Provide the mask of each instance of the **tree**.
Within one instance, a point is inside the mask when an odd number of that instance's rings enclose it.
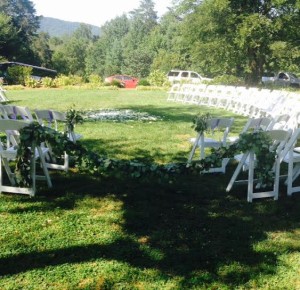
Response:
[[[185,14],[183,34],[185,41],[188,45],[190,54],[189,59],[194,66],[200,71],[213,75],[217,75],[221,73],[228,73],[243,76],[248,84],[253,84],[258,82],[264,70],[269,67],[277,68],[281,58],[276,59],[272,56],[274,44],[279,41],[284,41],[289,48],[293,42],[294,50],[299,51],[299,43],[296,38],[299,40],[299,29],[296,27],[299,22],[299,0],[287,0],[283,1],[267,0],[244,1],[234,0],[210,0],[198,1],[197,4],[190,7],[187,5],[192,0],[183,0],[180,6],[181,10]]]
[[[121,72],[135,75],[140,77],[144,77],[149,74],[154,55],[154,52],[150,49],[148,44],[149,36],[151,32],[157,25],[157,14],[154,10],[154,2],[150,0],[142,0],[138,8],[130,12],[131,19],[129,32],[123,40],[122,46],[123,44],[124,66]]]
[[[163,71],[166,73],[170,70],[176,68],[187,69],[190,65],[187,60],[188,50],[188,45],[184,41],[182,34],[182,19],[177,15],[175,11],[171,10],[163,16],[159,24],[152,31],[147,42],[149,46],[155,53],[152,64],[151,70],[156,70],[158,69]]]
[[[11,39],[7,46],[5,45],[2,51],[3,55],[7,58],[11,60],[17,60],[27,62],[35,62],[34,52],[32,51],[31,44],[34,39],[35,39],[37,30],[39,27],[39,18],[35,14],[36,12],[31,1],[27,0],[0,0],[0,11],[4,13],[7,16],[11,18],[11,23],[17,33],[13,39]]]
[[[91,46],[87,54],[86,61],[87,70],[88,74],[94,73],[98,74],[102,76],[106,76],[115,73],[120,73],[122,68],[124,64],[123,57],[123,53],[122,40],[127,34],[129,30],[129,21],[126,15],[124,14],[110,21],[105,23],[101,28],[101,35],[99,39]]]
[[[128,12],[131,17],[131,19],[135,20],[140,19],[143,24],[144,31],[146,32],[146,35],[150,33],[153,28],[157,25],[157,22],[158,18],[157,13],[154,9],[154,2],[151,0],[141,0],[138,8],[133,10],[134,11]]]
[[[8,57],[7,56],[7,51],[11,49],[12,49],[14,40],[16,38],[17,32],[11,21],[11,17],[8,16],[3,13],[0,13],[0,56]]]
[[[48,34],[43,32],[40,32],[37,37],[34,41],[32,45],[32,47],[35,52],[35,53],[39,60],[39,64],[42,66],[47,67],[52,67],[52,51],[50,48],[49,42],[50,38]]]
[[[90,47],[94,43],[94,38],[91,31],[91,26],[85,24],[81,24],[71,36],[63,38],[61,42],[57,41],[53,42],[56,47],[55,51],[53,55],[53,64],[56,69],[59,73],[70,74],[76,74],[80,76],[86,76],[86,61],[87,53]]]

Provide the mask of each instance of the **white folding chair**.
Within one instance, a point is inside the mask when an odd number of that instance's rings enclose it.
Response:
[[[33,121],[33,119],[34,119],[30,110],[28,107],[25,107],[13,105],[3,105],[2,107],[3,109],[6,113],[9,119],[18,120],[26,120]]]
[[[299,142],[300,136],[300,128],[298,128],[293,132],[292,136],[289,141],[284,152],[283,153],[283,162],[287,163],[288,165],[288,171],[287,178],[285,182],[287,186],[287,195],[290,196],[294,193],[299,192],[300,192],[300,186],[295,185],[294,183],[299,176],[300,174],[300,148],[295,146],[297,146],[297,142]]]
[[[7,97],[6,93],[6,89],[5,91],[0,85],[0,102],[8,102],[9,100]]]
[[[227,142],[227,139],[229,132],[235,118],[213,118],[208,121],[207,126],[212,132],[213,134],[217,131],[219,131],[220,139],[205,137],[204,134],[199,133],[196,138],[192,138],[190,141],[194,144],[193,145],[192,149],[188,158],[187,164],[189,165],[191,163],[194,156],[197,148],[201,149],[200,150],[200,159],[205,158],[205,148],[218,148],[222,146],[226,146]],[[222,160],[221,167],[211,168],[207,172],[220,172],[225,173],[227,163],[230,160],[226,158]]]
[[[271,124],[273,120],[272,118],[260,117],[262,118],[249,118],[240,134],[250,131],[255,131],[262,130],[264,131],[268,129]],[[230,136],[232,137],[228,137],[228,142],[232,143],[238,141],[239,137],[240,136]]]
[[[21,129],[29,125],[29,121],[12,120],[2,119],[0,122],[0,132],[4,133],[6,134],[9,130],[9,137],[14,137],[14,146],[8,147],[1,142],[0,143],[0,192],[7,192],[23,194],[34,196],[36,191],[36,179],[42,179],[47,181],[48,187],[52,187],[52,184],[49,173],[46,166],[45,160],[45,156],[48,150],[44,148],[42,149],[39,144],[35,144],[33,142],[30,149],[33,153],[31,157],[30,164],[30,177],[32,181],[32,187],[18,187],[15,174],[11,169],[10,163],[16,159],[17,155],[17,149],[19,138],[18,134]],[[36,162],[39,161],[44,174],[43,176],[36,174]],[[3,171],[2,164],[6,172],[10,183],[10,185],[4,185]]]
[[[64,155],[59,157],[54,155],[51,146],[48,144],[43,144],[43,146],[49,148],[49,153],[47,157],[46,155],[46,164],[47,168],[61,170],[68,171],[69,169],[69,157],[65,151]],[[58,131],[58,122],[57,117],[58,113],[56,114],[56,118],[54,117],[53,112],[52,110],[36,110],[34,111],[37,121],[43,126],[45,126],[51,128],[56,131]],[[61,116],[62,117],[65,121],[65,116]],[[59,159],[63,160],[62,161],[62,162],[58,160]]]
[[[292,130],[271,130],[265,132],[271,138],[272,142],[270,150],[276,151],[276,159],[273,168],[274,176],[274,181],[272,189],[267,191],[267,190],[262,191],[254,190],[254,183],[258,183],[254,178],[255,168],[257,160],[255,155],[253,151],[245,152],[241,155],[239,154],[235,159],[239,161],[239,163],[232,176],[226,189],[227,192],[231,190],[234,184],[243,183],[248,182],[247,199],[248,202],[252,202],[252,200],[256,198],[273,197],[276,201],[278,198],[279,185],[280,169],[280,165],[283,159],[284,149],[292,133]],[[248,170],[248,180],[237,180],[238,176],[243,169]],[[261,184],[258,188],[259,189],[263,188]]]
[[[35,110],[34,112],[37,120],[42,126],[46,126],[51,128],[59,132],[59,123],[62,123],[63,129],[67,134],[68,138],[75,143],[83,136],[75,133],[72,129],[66,128],[66,115],[65,113],[53,110]],[[69,157],[65,151],[64,156],[60,157],[63,161],[63,164],[59,164],[57,157],[53,153],[49,144],[45,144],[50,149],[49,151],[50,155],[47,161],[47,167],[53,169],[68,171],[69,167]]]
[[[205,93],[205,92],[207,85],[202,83],[200,84],[195,84],[195,88],[192,94],[190,102],[192,104],[199,105],[201,100],[201,99]]]
[[[168,92],[168,96],[167,101],[174,101],[176,100],[176,96],[180,89],[180,84],[178,83],[174,84],[173,84]]]

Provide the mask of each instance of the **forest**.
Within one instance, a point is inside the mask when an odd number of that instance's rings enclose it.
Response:
[[[116,17],[102,25],[100,36],[94,36],[89,25],[83,24],[71,35],[59,37],[50,37],[47,33],[39,32],[40,18],[36,13],[33,3],[29,0],[0,0],[0,61],[17,61],[54,69],[61,75],[76,75],[87,79],[91,75],[97,75],[103,78],[109,75],[119,73],[133,75],[144,79],[153,71],[167,72],[172,68],[193,70],[207,77],[232,76],[243,79],[247,85],[257,84],[264,72],[290,71],[296,74],[300,72],[300,32],[299,28],[300,18],[300,0],[175,0],[167,13],[158,19],[153,0],[141,0],[139,6],[127,14]]]

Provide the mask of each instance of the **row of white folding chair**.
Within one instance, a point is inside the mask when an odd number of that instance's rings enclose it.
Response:
[[[205,148],[217,148],[237,141],[238,137],[236,138],[228,138],[228,134],[231,127],[233,123],[233,119],[225,118],[215,118],[209,121],[209,127],[213,129],[218,128],[218,129],[223,128],[223,132],[222,137],[218,140],[204,136],[204,134],[198,134],[196,138],[191,139],[193,146],[188,159],[187,164],[190,165],[195,154],[197,147],[200,149],[200,159],[203,159],[205,156]],[[281,129],[280,131],[291,132],[293,130],[283,130],[280,128],[283,128],[288,119],[288,116],[282,116],[279,118],[275,119],[263,117],[261,118],[249,118],[243,129],[241,133],[244,133],[248,131],[270,130],[277,125],[277,132]],[[236,179],[242,168],[245,170],[249,168],[246,166],[250,152],[247,152],[242,154],[235,156],[235,159],[240,162],[227,188],[227,192],[231,189]],[[252,201],[253,198],[271,196],[273,195],[275,191],[272,191],[272,193],[266,193],[266,192],[258,194],[253,194],[253,184],[252,189],[249,187],[248,193],[248,200]],[[225,173],[226,167],[228,163],[229,159],[227,158],[222,161],[221,167],[212,168],[206,172],[220,172]],[[251,170],[251,174],[253,174],[254,167],[251,165]],[[278,134],[282,134],[277,138],[287,133],[277,133]],[[253,178],[249,180],[253,183]],[[286,140],[280,140],[285,142]]]
[[[42,125],[47,125],[48,127],[52,127],[58,132],[58,123],[60,122],[66,124],[66,113],[48,109],[50,110],[35,110],[33,114],[30,109],[26,107],[11,105],[0,105],[0,118],[5,119],[12,119],[16,120],[19,119],[32,121],[36,120]],[[80,134],[76,134],[73,130],[69,130],[69,128],[65,128],[64,131],[66,131],[70,140],[75,142],[82,137]]]
[[[200,104],[202,98],[204,98],[207,87],[207,85],[205,84],[195,84],[194,86],[193,84],[193,88],[192,95],[186,101],[186,103],[198,105]]]
[[[2,119],[25,120],[33,121],[33,116],[29,108],[27,107],[18,106],[12,105],[1,105],[0,107],[0,111]]]
[[[217,148],[237,141],[239,137],[229,137],[229,132],[233,124],[234,118],[213,118],[208,121],[208,128],[212,131],[212,135],[217,129],[221,135],[219,139],[207,137],[205,133],[199,133],[196,138],[191,138],[190,140],[193,145],[187,163],[190,164],[195,154],[197,147],[200,151],[200,159],[203,159],[205,156],[205,148]],[[275,119],[271,118],[264,117],[258,118],[249,118],[244,127],[241,133],[244,133],[248,131],[269,130],[275,127],[278,129],[282,129],[285,125],[287,121],[289,116],[285,115],[286,116],[281,116]],[[221,172],[225,173],[225,168],[228,161],[229,160],[225,160],[221,168],[210,170],[210,172]]]
[[[293,93],[280,90],[275,90],[252,88],[215,85],[196,84],[175,84],[169,92],[169,100],[185,103],[190,103],[200,105],[223,108],[234,113],[250,117],[273,116],[285,114],[291,111],[295,112],[295,108],[299,109],[300,104],[299,95],[298,93]]]
[[[168,92],[168,96],[167,101],[174,101],[176,100],[176,96],[180,89],[181,85],[180,83],[177,83],[172,85],[170,90]]]
[[[239,94],[232,108],[227,108],[237,114],[252,117],[258,117],[270,115],[272,109],[279,100],[284,97],[281,91],[272,91],[267,89],[249,88],[242,88],[238,88]]]
[[[260,116],[269,116],[274,117],[280,115],[285,114],[282,110],[286,101],[287,101],[289,92],[280,90],[276,90],[272,91],[268,98],[263,98],[261,102],[257,105],[259,109],[258,112]]]
[[[249,116],[249,112],[253,103],[255,102],[254,100],[254,96],[257,95],[257,89],[255,88],[250,88],[240,87],[236,89],[237,96],[234,100],[232,106],[231,111],[235,113],[240,115]]]
[[[60,122],[65,125],[66,121],[66,114],[62,112],[51,110],[35,110],[33,115],[28,107],[17,106],[13,105],[2,105],[0,108],[0,112],[2,119],[24,120],[31,121],[37,120],[41,125],[51,127],[58,132],[58,123]],[[47,165],[48,168],[61,170],[68,171],[69,167],[69,157],[65,152],[62,158],[63,164],[61,164],[52,152],[51,148],[49,144],[47,144],[48,148]],[[69,139],[74,142],[81,138],[81,135],[77,134],[72,130],[69,130],[67,134]]]
[[[168,101],[173,101],[185,103],[192,103],[196,104],[198,99],[202,92],[206,90],[206,85],[204,84],[193,84],[183,83],[185,84],[175,83],[177,84],[173,84],[169,92],[168,93]]]
[[[300,94],[293,92],[289,92],[283,102],[277,108],[276,113],[274,109],[273,113],[276,114],[286,114],[293,115],[300,112]]]
[[[175,90],[171,93],[173,95],[174,101],[179,102],[185,102],[185,100],[189,97],[189,93],[191,92],[193,85],[191,84],[179,84],[181,85],[175,84],[173,89]]]

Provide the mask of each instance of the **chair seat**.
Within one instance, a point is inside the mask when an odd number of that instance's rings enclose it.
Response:
[[[228,143],[233,143],[239,140],[239,137],[237,136],[230,136],[232,137],[228,137],[227,140]]]
[[[293,163],[297,163],[300,162],[300,153],[298,153],[294,151],[292,155],[292,159]],[[283,159],[284,162],[288,163],[290,161],[290,157],[288,153]]]
[[[206,147],[218,147],[222,146],[222,141],[219,141],[212,138],[206,138],[205,136],[203,144],[205,148]],[[191,138],[190,140],[193,145],[196,141],[196,138]],[[199,140],[198,145],[199,148],[201,146],[201,142]]]
[[[300,147],[295,147],[293,150],[296,152],[300,153]]]
[[[17,154],[17,149],[16,149],[13,147],[9,147],[9,148],[0,152],[1,156],[10,160],[12,160],[16,158]]]

